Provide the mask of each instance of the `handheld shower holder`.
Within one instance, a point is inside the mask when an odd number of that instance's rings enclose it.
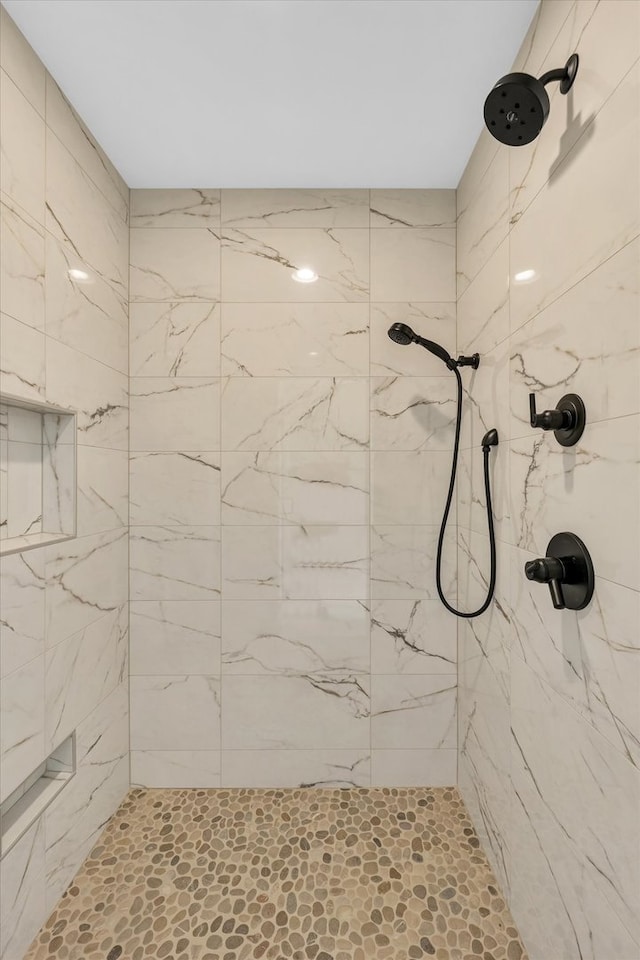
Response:
[[[469,356],[460,355],[455,362],[456,367],[471,366],[475,370],[477,370],[480,364],[480,356],[477,352]]]

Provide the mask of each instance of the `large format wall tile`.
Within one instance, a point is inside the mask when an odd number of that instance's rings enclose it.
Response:
[[[43,228],[16,204],[0,203],[0,240],[3,254],[2,258],[0,292],[0,311],[38,330],[44,331],[44,307],[45,245]]]
[[[386,451],[376,450],[371,454],[372,468],[372,523],[377,524],[414,524],[429,525],[439,523],[444,506],[449,478],[451,454],[442,450],[421,450],[411,451]]]
[[[373,301],[447,301],[455,299],[455,273],[453,255],[455,244],[455,231],[451,229],[435,229],[414,228],[410,229],[383,230],[373,229],[371,233],[371,297]]]
[[[131,531],[130,560],[130,600],[216,600],[220,594],[220,528],[215,526],[132,526]]]
[[[224,453],[222,464],[222,522],[226,524],[264,524],[268,523],[295,524],[367,524],[368,517],[369,458],[365,452],[315,453],[281,452],[265,453]]]
[[[224,384],[222,392],[222,446],[224,450],[355,450],[367,447],[369,431],[369,385],[365,378],[229,378]]]
[[[220,191],[209,189],[136,189],[131,192],[131,227],[180,228],[212,228],[220,226]]]
[[[46,84],[46,121],[48,126],[80,165],[123,220],[128,221],[129,191],[124,181],[88,129],[82,121],[51,76],[47,73]]]
[[[281,304],[259,303],[225,303],[222,308],[222,333],[221,346],[223,375],[264,377],[279,376],[369,376],[368,355],[369,310],[367,304],[341,303],[287,303]]]
[[[636,626],[640,621],[640,593],[598,577],[594,599],[585,612],[563,611],[559,614],[549,603],[548,593],[521,576],[525,562],[533,558],[530,553],[512,547],[509,564],[514,576],[508,613],[513,625],[513,648],[540,678],[612,743],[616,749],[640,767],[640,645]],[[557,634],[560,629],[562,642],[558,643]]]
[[[44,556],[41,550],[6,556],[0,560],[0,575],[2,587],[2,616],[0,620],[0,676],[5,676],[44,653],[45,631],[45,573]]]
[[[219,601],[133,601],[130,605],[131,650],[130,675],[175,675],[178,669],[186,670],[190,674],[215,675],[220,673],[220,649],[221,641]]]
[[[309,750],[223,750],[222,755],[222,785],[236,787],[276,787],[280,788],[311,787],[340,788],[345,787],[366,787],[370,785],[370,757],[367,749],[344,749],[334,748]]]
[[[113,284],[104,278],[77,255],[75,249],[47,234],[46,249],[45,292],[47,306],[46,317],[46,332],[48,336],[123,373],[128,375],[128,324],[126,300]]]
[[[132,301],[159,301],[198,300],[215,301],[220,299],[220,242],[218,234],[213,228],[199,229],[176,229],[132,228],[130,235],[131,262],[130,297]]]
[[[371,429],[370,440],[372,449],[388,451],[433,450],[450,450],[453,442],[456,407],[455,396],[456,390],[454,378],[450,374],[445,377],[414,378],[408,377],[371,378]]]
[[[78,443],[126,450],[128,446],[128,378],[123,374],[55,340],[48,339],[46,354],[46,374],[47,400],[57,405],[75,410],[77,414]],[[73,377],[69,376],[69,370],[73,370]]]
[[[52,132],[48,129],[46,143],[47,158],[46,171],[46,227],[52,235],[71,249],[126,300],[128,299],[128,224],[96,188],[93,182],[80,165]]]
[[[371,786],[378,787],[421,786],[427,783],[431,786],[451,786],[457,783],[457,752],[455,748],[439,749],[373,749],[371,755]]]
[[[225,600],[222,606],[222,625],[223,633],[222,670],[225,675],[249,675],[278,674],[288,676],[315,674],[329,675],[336,672],[369,673],[369,616],[364,602],[355,600],[276,600],[233,601]]]
[[[457,653],[457,638],[456,621],[438,600],[409,600],[388,599],[371,601],[371,674],[450,674],[456,669]]]
[[[432,599],[436,597],[435,564],[438,527],[414,525],[376,525],[371,528],[371,597],[378,599]],[[445,552],[443,560],[443,584],[449,596],[455,590],[455,559],[449,552]]]
[[[104,824],[121,802],[129,787],[129,712],[127,683],[122,683],[79,725],[76,734],[76,774],[66,787],[54,800],[44,813],[46,848],[45,853],[47,908],[45,916],[49,914],[77,872],[78,862],[84,860],[104,828]]]
[[[458,506],[457,519],[459,526],[483,535],[488,533],[488,525],[484,484],[484,457],[477,446],[460,451],[458,468],[457,485]],[[511,478],[508,465],[509,459],[509,444],[505,441],[492,452],[490,464],[492,514],[497,539],[507,543],[511,542],[512,512],[514,508],[510,487]]]
[[[219,743],[220,707],[220,681],[212,676],[135,676],[131,678],[132,707],[131,714],[131,750],[205,750]]]
[[[373,748],[392,749],[453,748],[456,744],[456,674],[444,674],[436,676],[386,676],[374,675],[371,679],[371,735]]]
[[[222,248],[223,300],[236,302],[341,301],[366,301],[369,293],[369,231],[364,229],[256,229],[252,227],[247,230],[224,230]],[[303,267],[312,268],[319,277],[315,283],[300,283],[293,280],[293,273]]]
[[[568,107],[558,86],[549,87],[551,106],[544,137],[539,137],[531,144],[510,153],[511,219],[520,218],[523,212],[549,179],[562,175],[558,167],[583,134],[589,139],[596,131],[588,127],[640,55],[640,12],[637,5],[623,0],[611,0],[603,5],[588,1],[574,5],[540,69],[546,71],[567,60],[576,51],[582,60],[581,65],[598,63],[598,70],[587,68],[581,72],[580,83],[574,83]],[[601,42],[604,35],[607,39],[606,46]]]
[[[4,801],[38,766],[45,758],[44,714],[45,710],[42,697],[45,681],[44,655],[40,655],[5,677],[0,684],[0,756],[3,774],[0,786],[0,802]]]
[[[521,800],[534,832],[548,831],[549,840],[558,832],[574,858],[580,857],[585,883],[599,891],[605,909],[590,920],[602,939],[607,901],[619,919],[609,934],[616,940],[620,919],[636,942],[640,941],[640,861],[637,856],[637,843],[630,842],[637,825],[637,814],[640,804],[640,772],[628,759],[617,751],[547,687],[517,656],[512,661],[513,704],[512,713],[513,741],[512,745],[514,790]],[[563,912],[562,901],[576,881],[559,863],[557,916]],[[526,895],[524,877],[520,873],[514,879],[514,900]],[[540,837],[543,847],[549,841]]]
[[[526,871],[516,877],[511,898],[511,909],[518,918],[517,923],[530,957],[539,960],[558,955],[567,960],[606,960],[613,956],[622,960],[636,960],[639,946],[602,893],[599,885],[594,881],[593,870],[585,871],[585,859],[575,845],[567,841],[562,828],[535,801],[534,794],[530,791],[515,793],[510,824],[513,836],[511,858],[527,865]],[[518,769],[524,762],[519,758],[514,767],[514,777],[519,783]]]
[[[223,595],[225,599],[335,599],[366,598],[368,593],[368,529],[361,526],[227,526],[223,528],[222,562],[223,578]]]
[[[127,526],[129,509],[129,486],[128,477],[129,459],[127,451],[96,447],[78,446],[76,451],[77,465],[77,528],[78,536],[82,537]]]
[[[465,610],[483,601],[487,589],[489,561],[479,440],[489,426],[497,427],[501,442],[491,462],[498,551],[496,597],[486,614],[459,626],[459,785],[481,841],[504,890],[532,960],[608,960],[613,956],[631,960],[640,955],[637,792],[640,656],[638,648],[640,561],[636,532],[639,522],[640,404],[638,298],[640,247],[638,64],[640,38],[637,4],[542,1],[514,67],[537,76],[578,52],[581,61],[576,82],[567,98],[551,83],[551,115],[537,140],[513,151],[482,135],[458,189],[458,348],[480,350],[480,368],[465,384],[461,469],[457,498],[459,533],[458,604]],[[595,596],[584,611],[554,610],[547,587],[526,580],[523,564],[545,553],[552,534],[572,530],[587,542],[596,570]],[[578,444],[567,449],[529,424],[529,392],[535,393],[538,411],[554,408],[562,395],[576,391],[586,404],[587,426]]]
[[[131,399],[130,406],[131,413],[130,448],[137,451],[214,451],[220,448],[219,381],[215,379],[165,377],[161,378],[132,378],[130,382]]]
[[[64,741],[105,697],[109,695],[128,675],[128,608],[124,606],[92,623],[80,632],[59,643],[47,652],[45,663],[46,676],[45,723],[45,753],[50,753]]]
[[[215,788],[221,786],[221,762],[219,750],[131,750],[131,786],[145,786],[151,783],[156,787],[174,788],[183,787],[186,782],[193,788]]]
[[[135,377],[197,377],[218,376],[220,372],[220,305],[208,302],[178,302],[174,303],[131,303],[130,308],[130,376]]]
[[[0,391],[27,400],[43,400],[45,392],[45,338],[43,334],[5,314],[0,314],[0,341],[2,345],[2,352],[0,358]]]
[[[459,785],[475,823],[479,836],[504,891],[508,896],[510,888],[510,853],[503,825],[509,822],[511,807],[510,763],[510,690],[509,667],[512,623],[509,612],[510,566],[505,562],[500,564],[496,588],[496,601],[484,616],[461,623],[459,630]],[[464,536],[460,537],[460,605],[466,609],[475,577],[470,552],[465,547]],[[473,558],[480,556],[480,537],[470,537]],[[486,593],[486,581],[482,581],[480,592]]]
[[[528,392],[535,392],[538,409],[554,408],[561,395],[569,392],[578,393],[586,404],[589,423],[640,412],[640,383],[637,370],[640,347],[640,325],[637,318],[640,289],[640,240],[636,239],[614,255],[534,318],[514,332],[511,341],[511,438],[530,434]]]
[[[0,861],[0,883],[3,894],[0,900],[0,954],[8,960],[24,955],[46,916],[45,843],[43,821],[38,819]]]
[[[590,424],[576,448],[564,448],[558,445],[552,435],[527,437],[511,442],[512,543],[543,556],[551,536],[561,529],[573,530],[586,542],[595,560],[597,574],[603,577],[636,590],[640,581],[640,554],[636,537],[627,536],[628,530],[637,530],[640,522],[640,415]],[[607,491],[614,491],[616,496],[607,496]]]
[[[467,198],[458,197],[457,274],[458,296],[460,296],[506,237],[508,230],[508,153],[504,149],[498,151],[486,172],[471,195]]]
[[[218,229],[216,191],[133,191],[131,346],[132,671],[159,692],[168,677],[216,677],[222,652],[223,756],[213,735],[202,746],[203,770],[197,771],[197,751],[162,736],[134,751],[133,778],[150,785],[367,784],[371,781],[368,687],[371,670],[369,593],[402,602],[379,613],[375,670],[380,674],[450,676],[455,663],[454,621],[435,607],[434,557],[437,532],[451,441],[455,380],[442,364],[425,351],[400,349],[385,336],[391,322],[407,322],[455,352],[454,191],[398,191],[369,191],[295,190],[220,191],[221,245],[219,289],[198,293],[198,284],[211,281],[211,260],[201,252]],[[453,745],[434,747],[418,743],[394,768],[384,746],[378,752],[379,782],[389,783],[394,769],[404,782],[453,782]],[[221,584],[204,540],[221,523]],[[369,259],[373,237],[373,279],[383,302],[374,306],[370,357]],[[379,522],[405,525],[370,528],[369,487],[373,478]],[[318,271],[316,283],[298,284],[291,274],[304,265]],[[411,726],[411,713],[394,709],[394,735]],[[221,590],[222,620],[213,638],[211,617]],[[445,559],[446,589],[454,593],[451,551]],[[318,721],[306,724],[309,695],[317,705]],[[276,738],[263,757],[261,736],[271,730]],[[379,459],[372,467],[369,452],[370,430]],[[185,264],[189,244],[198,242],[201,251]],[[408,489],[396,498],[400,473]],[[360,677],[367,703],[358,705]],[[349,718],[352,704],[366,715]],[[278,691],[264,702],[263,689]]]
[[[222,723],[222,750],[286,750],[290,749],[367,748],[369,741],[369,686],[367,677],[353,674],[334,674],[327,676],[311,674],[299,677],[262,676],[241,677],[229,676],[225,678],[225,696]]]
[[[370,223],[372,227],[386,227],[395,228],[420,227],[424,228],[435,227],[455,228],[456,214],[456,198],[454,190],[446,189],[436,190],[388,189],[373,189],[370,196]]]
[[[105,614],[113,611],[128,602],[127,575],[128,537],[126,528],[121,528],[56,544],[45,548],[46,573],[47,645],[51,646],[82,629]]]
[[[130,452],[130,521],[132,525],[157,524],[175,525],[186,524],[218,524],[220,520],[220,475],[219,454],[170,452]]]
[[[0,178],[4,194],[40,224],[44,224],[45,204],[45,125],[43,119],[7,74],[1,69],[0,74],[0,133],[2,141],[0,156]]]
[[[0,956],[5,960],[20,960],[129,787],[128,664],[128,280],[129,268],[128,189],[2,6],[0,13],[1,202],[0,207],[0,391],[27,401],[46,401],[78,411],[77,480],[77,538],[3,557],[0,563],[0,704],[1,800],[33,781],[53,747],[74,731],[76,772],[45,811],[36,818],[0,862]],[[71,530],[74,522],[63,510],[59,492],[74,477],[73,446],[64,442],[58,456],[52,431],[42,429],[41,415],[11,407],[9,418],[0,410],[0,536],[41,526],[43,513]],[[7,450],[12,453],[12,471],[4,473]]]
[[[356,227],[367,228],[369,223],[369,190],[316,190],[256,189],[252,190],[226,189],[222,192],[222,226],[237,228],[268,227],[307,228]]]
[[[506,239],[499,246],[460,297],[457,306],[458,351],[465,354],[480,353],[483,372],[485,356],[507,337],[510,331],[509,286],[509,243]]]
[[[536,273],[534,282],[514,286],[512,296],[512,326],[518,326],[537,313],[637,236],[640,187],[636,173],[638,168],[637,119],[640,112],[639,89],[640,66],[630,71],[597,116],[597,132],[592,136],[585,132],[554,177],[541,191],[511,233],[511,276],[532,268]],[[576,196],[589,198],[589,219],[593,229],[576,231],[573,211]],[[559,191],[553,187],[560,176],[570,179],[571,189]],[[556,228],[548,230],[551,220]]]

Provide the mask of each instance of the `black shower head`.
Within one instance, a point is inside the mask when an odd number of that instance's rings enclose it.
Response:
[[[393,324],[388,331],[388,336],[396,343],[402,345],[407,345],[413,342],[416,342],[418,338],[414,331],[407,325],[399,322]]]
[[[522,146],[531,142],[537,137],[548,117],[550,104],[544,85],[552,81],[560,81],[560,92],[566,94],[572,86],[578,67],[578,54],[573,54],[562,69],[548,71],[539,79],[525,73],[511,73],[501,78],[490,92],[484,103],[484,119],[488,130],[498,141],[511,146]]]
[[[388,336],[396,343],[403,345],[407,345],[411,343],[417,343],[428,350],[440,359],[451,369],[455,367],[456,363],[442,346],[434,342],[417,335],[408,325],[401,323],[395,323],[388,329]]]

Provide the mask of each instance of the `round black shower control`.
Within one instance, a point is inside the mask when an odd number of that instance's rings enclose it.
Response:
[[[584,431],[586,423],[586,410],[583,400],[576,394],[567,394],[558,401],[556,408],[537,413],[536,406],[535,393],[529,393],[530,413],[530,425],[534,428],[540,428],[544,430],[553,430],[556,440],[563,446],[571,446],[576,444]]]
[[[562,532],[552,537],[547,548],[547,555],[525,563],[525,575],[530,580],[548,584],[554,608],[578,610],[585,608],[592,598],[594,587],[594,572],[590,554],[582,540],[571,532]]]

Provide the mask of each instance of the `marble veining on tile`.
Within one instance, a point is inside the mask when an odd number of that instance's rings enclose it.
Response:
[[[272,304],[268,303],[242,304],[224,303],[222,309],[222,374],[232,376],[369,376],[368,356],[369,312],[367,304],[301,303]]]
[[[224,277],[224,299],[235,302],[258,301],[274,302],[301,301],[366,301],[369,293],[369,231],[365,229],[255,229],[245,230],[223,230],[222,269]],[[292,273],[305,266],[310,267],[318,274],[318,280],[311,284],[292,282]]]

